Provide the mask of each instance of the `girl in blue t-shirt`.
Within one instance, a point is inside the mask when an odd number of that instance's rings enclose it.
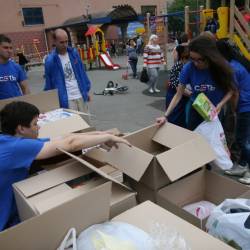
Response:
[[[190,42],[189,46],[190,54],[190,62],[185,65],[184,66],[180,74],[180,83],[176,93],[163,117],[157,118],[157,122],[159,125],[163,124],[181,99],[185,91],[186,85],[190,84],[192,93],[190,99],[193,103],[198,94],[203,92],[211,101],[216,107],[218,114],[224,105],[232,96],[235,90],[232,70],[225,60],[219,52],[216,46],[216,42],[210,38],[205,36],[199,36]],[[191,108],[188,115],[188,120],[187,129],[194,130],[204,119],[192,108]]]
[[[224,57],[230,64],[233,70],[234,74],[235,81],[238,92],[237,97],[234,102],[234,108],[237,113],[236,132],[236,141],[239,146],[241,151],[241,155],[238,163],[233,170],[226,171],[226,174],[233,175],[244,176],[243,181],[241,179],[239,180],[245,184],[250,184],[250,173],[247,172],[247,165],[250,164],[250,146],[249,148],[250,140],[250,74],[242,63],[235,59],[238,58],[235,54],[235,52],[229,43],[225,41],[218,41],[217,46],[220,52]]]

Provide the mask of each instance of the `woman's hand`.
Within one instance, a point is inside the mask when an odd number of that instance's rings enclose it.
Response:
[[[156,124],[160,127],[166,123],[167,122],[167,118],[164,116],[162,117],[160,117],[156,118]]]

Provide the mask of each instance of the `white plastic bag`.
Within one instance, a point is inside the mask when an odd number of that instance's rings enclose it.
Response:
[[[76,237],[76,230],[75,228],[71,228],[67,233],[64,239],[57,250],[77,250]]]
[[[214,160],[213,164],[218,167],[224,170],[227,170],[232,168],[233,164],[230,158],[230,153],[228,149],[226,140],[223,128],[219,119],[218,118],[213,121],[208,122],[206,121],[202,122],[194,131],[202,135],[208,142],[216,153],[216,160]]]
[[[142,230],[136,227],[126,223],[120,222],[106,222],[106,223],[94,225],[88,228],[82,232],[79,236],[77,240],[77,250],[104,250],[102,249],[109,250],[152,250],[152,246],[149,245],[150,240],[150,236]]]
[[[222,240],[238,249],[246,250],[250,250],[250,200],[246,199],[227,199],[213,210],[207,222],[206,226],[208,230],[208,233]]]

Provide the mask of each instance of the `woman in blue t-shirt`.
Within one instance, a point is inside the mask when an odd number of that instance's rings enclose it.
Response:
[[[244,176],[240,181],[246,184],[250,184],[250,174],[246,165],[250,164],[250,102],[250,74],[247,70],[244,65],[237,60],[238,58],[235,53],[236,53],[228,42],[224,41],[218,41],[217,46],[220,52],[224,57],[230,64],[232,68],[234,73],[235,81],[238,92],[234,107],[237,114],[236,137],[236,141],[239,146],[241,151],[241,155],[238,163],[234,169],[224,172],[229,175]]]
[[[190,42],[189,46],[190,54],[190,63],[185,64],[180,74],[180,83],[176,93],[163,117],[157,118],[157,124],[162,125],[166,120],[181,99],[188,83],[191,87],[192,94],[190,100],[193,102],[199,93],[204,93],[216,107],[218,114],[224,105],[232,96],[235,89],[233,82],[233,74],[231,68],[219,52],[216,46],[216,42],[210,38],[203,36],[199,36]],[[193,130],[204,120],[192,107],[189,111],[187,129]]]

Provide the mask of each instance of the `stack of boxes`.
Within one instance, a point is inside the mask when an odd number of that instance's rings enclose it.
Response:
[[[49,165],[45,161],[41,166],[44,171],[23,181],[13,184],[14,191],[20,218],[25,222],[0,234],[0,248],[7,249],[56,249],[69,227],[76,227],[78,232],[95,223],[99,223],[112,218],[133,224],[148,232],[148,226],[144,223],[150,219],[162,222],[179,230],[188,240],[193,249],[230,249],[229,247],[194,227],[190,224],[151,203],[156,203],[173,213],[196,226],[204,229],[205,220],[201,221],[184,211],[182,207],[190,203],[204,199],[218,204],[227,198],[236,198],[249,191],[248,187],[211,171],[206,169],[206,164],[215,159],[215,154],[204,138],[195,133],[168,123],[159,128],[155,125],[150,126],[124,136],[133,146],[120,145],[118,149],[112,148],[109,152],[99,148],[95,148],[82,154],[73,154],[61,149],[63,157]],[[93,130],[79,115],[67,110],[72,115],[57,120],[42,124],[40,133],[40,137],[46,137],[55,138],[69,133]],[[57,109],[59,105],[55,90],[40,94],[21,97],[23,101],[31,102],[40,108],[42,112],[46,112]],[[29,235],[33,230],[37,232],[44,230],[45,234],[36,233],[30,242],[26,242]],[[207,241],[215,247],[204,248]],[[147,200],[149,201],[134,208],[137,204]],[[15,236],[16,242],[11,242],[10,238]],[[0,103],[0,108],[7,103]],[[196,236],[200,234],[200,241]]]

